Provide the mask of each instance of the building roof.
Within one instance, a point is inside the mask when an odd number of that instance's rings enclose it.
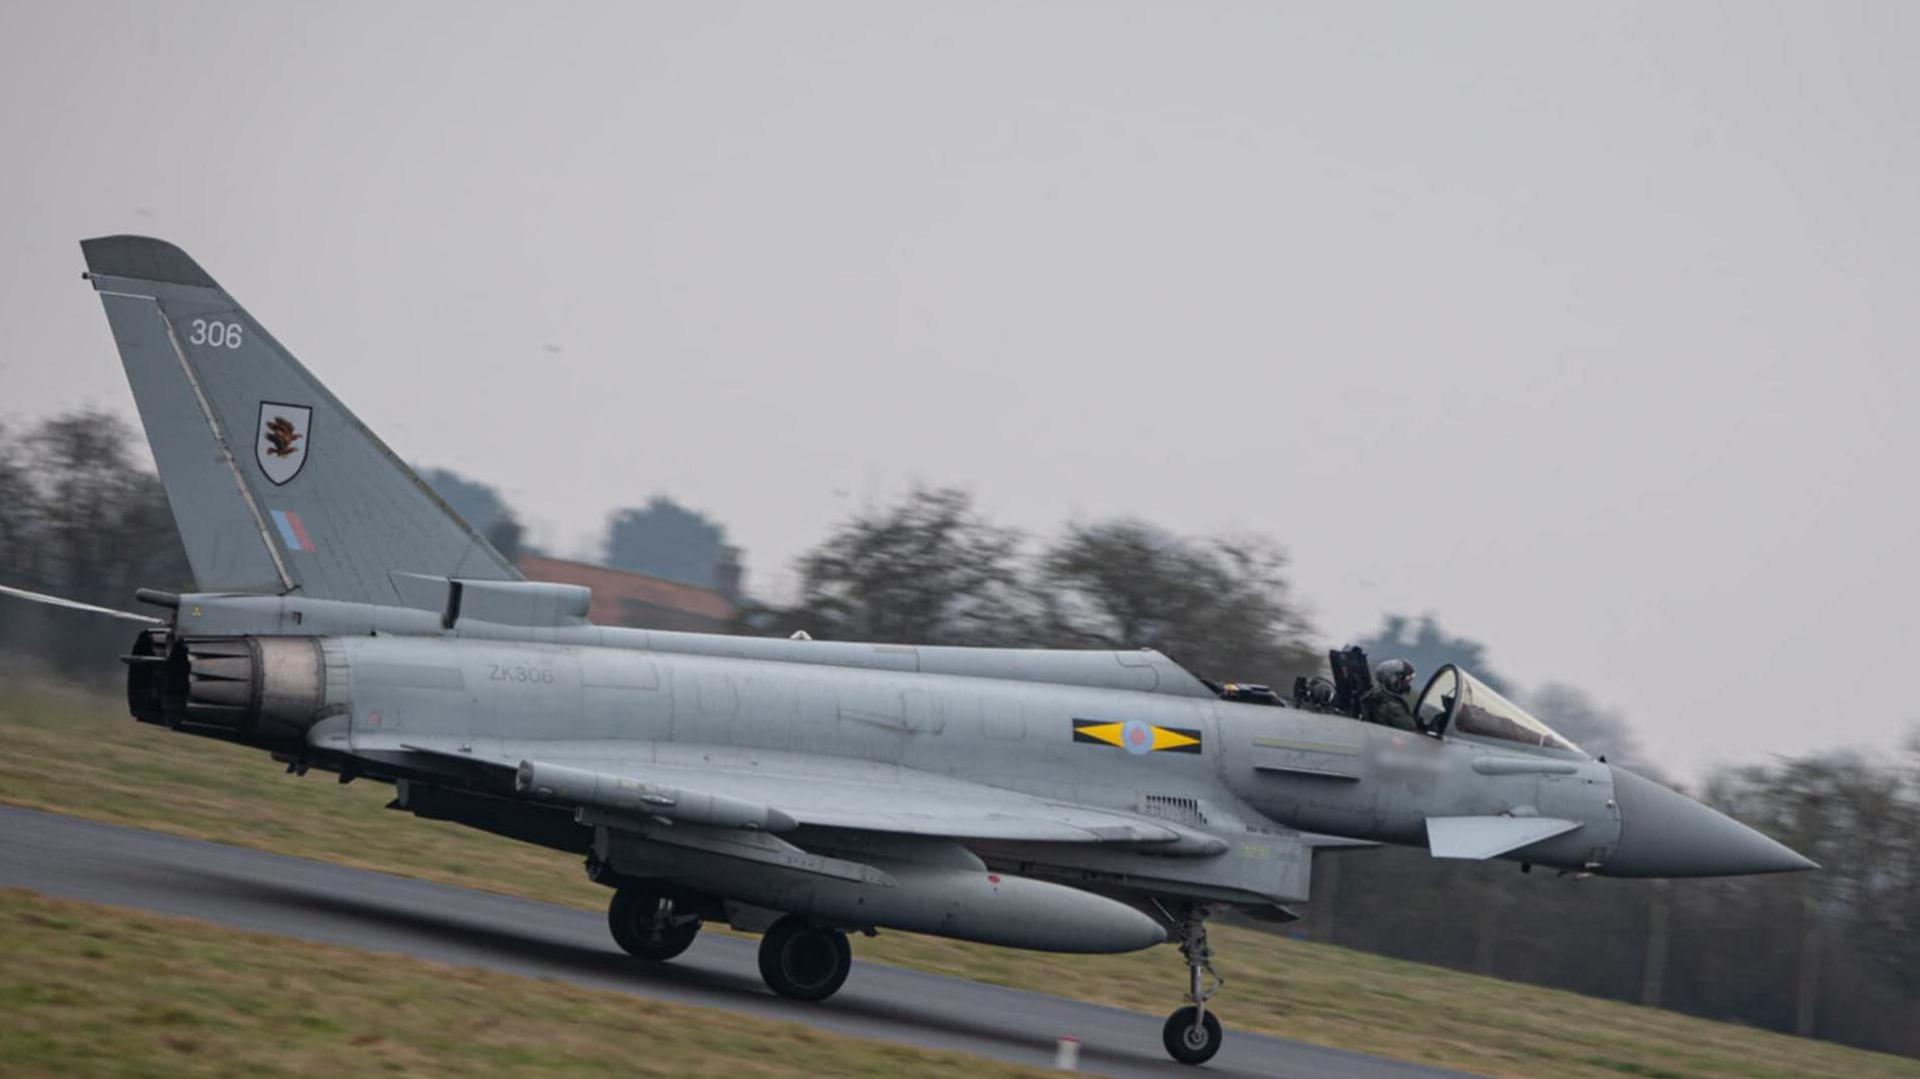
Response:
[[[586,586],[593,592],[588,618],[600,625],[635,625],[635,610],[675,612],[719,630],[727,626],[734,614],[734,606],[715,590],[589,563],[522,554],[517,563],[527,579]],[[650,628],[681,628],[657,625]]]

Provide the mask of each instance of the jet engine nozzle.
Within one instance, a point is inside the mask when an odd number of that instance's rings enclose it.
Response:
[[[170,642],[164,631],[149,631],[137,642],[129,659],[128,697],[136,720],[259,745],[299,742],[325,700],[323,648],[317,639],[300,637],[262,637],[188,638]]]
[[[1610,766],[1622,830],[1618,844],[1599,870],[1604,875],[1627,877],[1698,877],[1743,875],[1815,869],[1817,864],[1769,837],[1701,803],[1619,767]]]

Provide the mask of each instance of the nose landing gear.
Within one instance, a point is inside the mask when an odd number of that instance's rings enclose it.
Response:
[[[1180,949],[1189,967],[1189,1004],[1174,1011],[1163,1026],[1163,1044],[1170,1056],[1178,1062],[1196,1065],[1209,1061],[1219,1050],[1223,1039],[1222,1028],[1216,1016],[1207,1010],[1207,1002],[1224,984],[1224,980],[1213,970],[1204,919],[1209,912],[1205,907],[1193,906],[1187,908],[1175,926],[1180,942]]]

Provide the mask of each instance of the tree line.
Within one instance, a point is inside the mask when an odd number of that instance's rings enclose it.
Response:
[[[1521,872],[1515,864],[1440,862],[1415,849],[1326,852],[1316,861],[1313,900],[1288,932],[1359,949],[1917,1056],[1920,1048],[1920,732],[1902,754],[1872,759],[1843,750],[1718,770],[1689,792],[1819,861],[1817,874],[1658,883]],[[1159,649],[1207,679],[1267,682],[1284,693],[1297,674],[1324,673],[1324,645],[1296,598],[1282,548],[1261,536],[1186,536],[1132,517],[1069,524],[1040,540],[989,521],[964,491],[928,487],[849,516],[799,558],[791,603],[745,602],[736,631],[890,643]],[[0,428],[0,583],[125,608],[135,587],[190,588],[191,578],[157,479],[135,465],[136,432],[114,415],[88,410],[48,419],[22,432]],[[1405,656],[1425,674],[1450,661],[1472,670],[1591,751],[1660,779],[1625,717],[1573,686],[1525,687],[1495,670],[1487,647],[1428,618],[1394,617],[1359,642],[1375,660]],[[125,625],[0,599],[0,646],[107,684],[131,632]],[[609,547],[694,575],[727,547],[717,524],[660,499],[610,516]],[[449,474],[428,474],[437,489],[498,544],[518,544],[520,520],[492,488]]]
[[[1690,793],[1819,861],[1819,873],[1718,880],[1634,881],[1520,870],[1518,864],[1445,862],[1406,847],[1327,852],[1317,857],[1312,900],[1292,933],[1357,949],[1900,1053],[1920,1053],[1920,748],[1920,731],[1904,756],[1874,760],[1846,750],[1719,770]],[[963,491],[925,488],[845,520],[798,560],[798,598],[743,611],[741,631],[898,643],[1160,649],[1208,680],[1266,681],[1284,692],[1296,674],[1325,673],[1325,653],[1292,593],[1281,548],[1259,537],[1185,537],[1131,517],[1070,525],[1040,544],[984,519]],[[1520,687],[1494,669],[1485,644],[1450,633],[1432,617],[1392,616],[1359,643],[1374,660],[1407,657],[1425,676],[1447,662],[1472,670],[1589,751],[1670,785],[1623,715],[1569,684]]]
[[[855,515],[800,558],[798,598],[791,605],[749,605],[739,616],[742,631],[766,634],[806,631],[811,637],[893,643],[1091,648],[1156,648],[1204,675],[1285,685],[1315,667],[1308,623],[1290,594],[1284,553],[1260,537],[1184,537],[1136,518],[1121,518],[1067,526],[1059,537],[1033,552],[1023,535],[985,520],[964,491],[923,487],[886,506]]]
[[[114,414],[88,409],[51,417],[20,433],[0,425],[0,583],[107,607],[130,609],[135,588],[186,589],[192,576],[158,477],[138,467],[134,451],[143,437]],[[116,676],[121,669],[117,659],[134,635],[129,623],[0,598],[0,647],[33,655],[70,675],[98,681]]]

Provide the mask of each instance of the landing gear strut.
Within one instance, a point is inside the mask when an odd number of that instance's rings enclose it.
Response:
[[[1211,957],[1204,921],[1208,911],[1204,907],[1190,906],[1175,924],[1181,951],[1189,967],[1189,1005],[1178,1009],[1169,1016],[1163,1029],[1163,1044],[1171,1057],[1181,1063],[1197,1065],[1210,1060],[1219,1050],[1224,1035],[1217,1016],[1207,1010],[1207,1001],[1225,982],[1211,967]]]
[[[797,915],[787,915],[775,923],[762,938],[759,953],[759,967],[766,984],[779,995],[802,1001],[823,1001],[840,988],[851,970],[851,951],[845,933],[815,925]]]
[[[609,908],[609,924],[614,940],[624,951],[637,958],[656,962],[672,959],[687,950],[701,928],[699,915],[676,908],[676,899],[672,893],[650,884],[628,884],[617,888]]]

